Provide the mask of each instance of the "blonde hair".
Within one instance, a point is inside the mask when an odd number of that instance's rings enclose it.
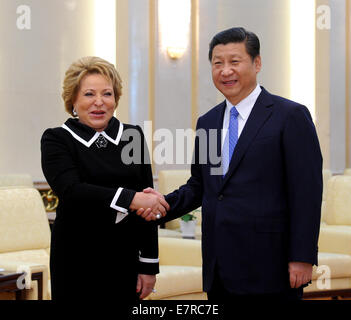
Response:
[[[117,107],[119,99],[122,94],[122,81],[114,65],[103,59],[96,57],[90,56],[92,57],[84,57],[71,64],[70,68],[66,71],[63,84],[63,88],[62,97],[64,101],[66,111],[73,116],[73,104],[77,96],[80,86],[82,80],[86,75],[93,74],[99,74],[104,76],[111,81],[113,87],[115,99],[115,108]]]

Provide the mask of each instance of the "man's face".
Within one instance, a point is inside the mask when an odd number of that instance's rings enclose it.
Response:
[[[255,88],[257,84],[256,77],[261,68],[261,59],[258,55],[253,62],[251,56],[246,52],[245,42],[240,43],[229,43],[225,45],[221,44],[215,46],[213,50],[211,63],[212,67],[212,77],[214,84],[219,91],[234,105],[238,104],[242,100],[248,96]]]

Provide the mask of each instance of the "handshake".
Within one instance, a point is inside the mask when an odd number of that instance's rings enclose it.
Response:
[[[136,214],[143,218],[147,221],[156,220],[166,215],[166,212],[170,210],[170,206],[165,200],[163,195],[155,190],[151,188],[145,188],[142,193],[137,191],[130,205],[130,209],[134,211],[136,210]]]

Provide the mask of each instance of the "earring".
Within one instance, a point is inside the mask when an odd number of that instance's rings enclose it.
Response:
[[[75,109],[75,107],[72,112],[74,117],[77,117],[78,114],[77,113]]]

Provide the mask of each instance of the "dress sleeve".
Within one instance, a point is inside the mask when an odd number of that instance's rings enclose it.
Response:
[[[64,136],[58,129],[47,129],[44,133],[41,140],[41,159],[42,169],[45,177],[50,186],[62,202],[74,204],[75,203],[83,203],[88,206],[90,205],[94,206],[98,204],[103,209],[111,210],[111,213],[118,211],[126,213],[135,194],[133,190],[119,188],[117,189],[100,186],[87,183],[80,177],[77,169],[79,165],[75,160],[70,150],[68,141]]]
[[[158,245],[158,225],[154,222],[146,222],[143,218],[139,217],[139,226],[138,234],[139,236],[138,240],[139,246],[139,257],[138,274],[155,274],[159,273]],[[143,158],[142,181],[143,189],[149,187],[153,187],[153,180],[152,171],[149,154],[145,139],[142,131],[140,127],[137,127],[141,134],[142,140],[142,154]]]

